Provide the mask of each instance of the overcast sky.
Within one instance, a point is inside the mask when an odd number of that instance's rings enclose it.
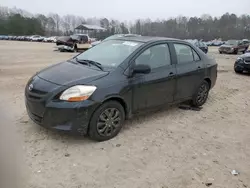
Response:
[[[250,14],[250,0],[237,0],[239,1],[231,0],[87,0],[18,0],[0,0],[0,5],[3,6],[13,7],[15,6],[18,8],[24,9],[32,13],[41,13],[46,14],[51,12],[61,14],[59,15],[72,14],[87,17],[102,17],[113,18],[121,20],[131,20],[139,18],[148,18],[152,19],[163,18],[175,17],[180,15],[187,16],[199,16],[205,13],[207,13],[213,16],[220,16],[226,12],[234,13],[238,15],[246,13]]]

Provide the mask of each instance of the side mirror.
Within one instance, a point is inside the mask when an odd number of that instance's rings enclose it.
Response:
[[[133,69],[133,74],[147,74],[151,72],[151,69],[149,65],[139,64],[141,65],[135,65],[135,67]]]

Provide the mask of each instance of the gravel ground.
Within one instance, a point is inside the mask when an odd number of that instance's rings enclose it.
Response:
[[[115,138],[109,141],[98,143],[82,137],[73,137],[65,134],[48,131],[32,123],[26,114],[24,102],[24,88],[27,81],[35,72],[47,66],[67,59],[75,55],[74,53],[62,53],[53,51],[54,44],[0,41],[0,115],[8,114],[8,121],[1,121],[1,132],[8,136],[5,143],[18,137],[22,140],[16,143],[15,147],[22,148],[26,167],[27,187],[34,188],[145,188],[198,188],[207,187],[211,183],[210,187],[225,188],[250,187],[250,123],[250,99],[250,75],[236,75],[233,70],[233,63],[237,56],[233,55],[219,55],[216,47],[209,48],[209,55],[214,56],[219,64],[218,78],[216,85],[211,92],[208,101],[201,111],[180,110],[177,106],[137,117],[127,122],[120,134]],[[241,173],[236,176],[231,175],[231,170],[236,170]]]

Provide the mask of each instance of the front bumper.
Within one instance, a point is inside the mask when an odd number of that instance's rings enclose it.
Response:
[[[250,63],[246,63],[243,61],[236,61],[234,67],[236,69],[243,71],[248,71],[249,73],[250,69]]]
[[[60,52],[60,50],[73,51],[74,51],[73,47],[68,46],[64,45],[59,45],[54,48],[58,49]]]
[[[231,48],[219,48],[219,52],[226,53],[230,54],[235,52],[235,49]]]
[[[73,134],[83,135],[87,134],[89,123],[93,113],[100,104],[92,100],[88,100],[81,102],[69,102],[65,101],[53,100],[50,97],[50,93],[46,94],[42,94],[37,92],[35,93],[30,92],[26,86],[25,97],[25,103],[27,112],[31,120],[37,124],[49,129],[59,130],[64,131],[68,131]]]

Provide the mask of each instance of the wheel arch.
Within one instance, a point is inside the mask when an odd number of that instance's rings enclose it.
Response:
[[[121,104],[124,110],[126,119],[128,118],[130,113],[128,105],[122,97],[118,96],[111,96],[102,101],[102,104],[107,102],[110,101],[115,101]]]
[[[211,87],[211,80],[212,79],[208,78],[203,79],[207,82],[208,82],[209,86],[210,89]]]

